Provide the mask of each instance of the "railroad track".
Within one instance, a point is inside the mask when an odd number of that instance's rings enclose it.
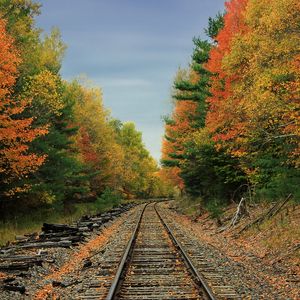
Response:
[[[168,209],[163,208],[162,205],[159,205],[159,212],[165,222],[175,238],[179,241],[181,246],[187,254],[193,265],[200,274],[204,281],[208,283],[213,293],[217,299],[242,299],[247,298],[247,294],[242,296],[236,292],[236,290],[234,286],[228,283],[228,278],[237,277],[233,274],[229,273],[225,270],[221,264],[217,265],[212,262],[212,257],[207,257],[207,250],[204,249],[205,247],[198,238],[194,236],[192,232],[191,232],[181,224],[174,220]]]
[[[174,236],[168,225],[166,224],[156,208],[156,204],[153,203],[145,206],[142,212],[134,230],[133,234],[127,246],[107,296],[105,300],[120,299],[126,299],[130,300],[141,299],[153,300],[158,299],[215,299],[212,292],[201,275],[194,266],[188,255]]]

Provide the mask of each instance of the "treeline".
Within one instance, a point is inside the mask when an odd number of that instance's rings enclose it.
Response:
[[[172,114],[165,118],[165,135],[162,148],[162,161],[164,172],[180,190],[195,198],[199,198],[208,208],[239,200],[241,196],[253,197],[257,199],[280,199],[291,193],[299,200],[300,192],[299,152],[300,128],[299,124],[300,74],[300,2],[296,0],[232,0],[225,3],[225,13],[209,19],[206,34],[208,39],[194,38],[194,48],[189,69],[180,69],[175,77],[173,95],[174,108]]]
[[[108,110],[103,107],[101,90],[90,86],[80,80],[69,82],[62,79],[60,70],[66,45],[63,43],[58,29],[53,29],[49,35],[41,35],[41,29],[36,27],[35,18],[40,12],[40,4],[30,0],[0,0],[0,176],[0,201],[2,214],[17,208],[23,210],[30,207],[39,207],[43,205],[64,206],[73,201],[94,201],[103,194],[118,194],[123,197],[154,197],[166,195],[170,192],[170,187],[163,184],[157,164],[144,147],[141,134],[132,123],[123,123],[112,118]]]

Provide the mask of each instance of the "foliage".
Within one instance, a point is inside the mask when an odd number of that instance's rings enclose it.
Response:
[[[186,185],[186,191],[192,196],[201,197],[205,203],[210,201],[232,199],[235,191],[245,180],[245,177],[242,171],[239,167],[238,160],[232,157],[220,149],[221,150],[216,149],[215,144],[212,140],[206,128],[202,128],[193,134],[191,140],[187,146],[187,150],[185,163],[182,166],[182,176]]]
[[[46,127],[42,128],[32,128],[33,118],[21,118],[20,116],[25,109],[31,104],[30,100],[26,99],[19,99],[13,96],[13,87],[16,81],[17,72],[17,68],[20,62],[18,54],[13,44],[13,39],[7,34],[4,21],[0,19],[0,83],[0,138],[1,142],[0,151],[0,194],[12,195],[27,188],[26,186],[13,185],[12,183],[17,182],[22,178],[27,176],[37,170],[39,166],[43,163],[46,157],[45,154],[39,155],[29,151],[29,143],[33,141],[39,136],[44,135],[47,131]]]
[[[123,153],[121,147],[117,144],[113,128],[109,125],[109,112],[103,107],[101,90],[81,84],[75,81],[69,85],[70,92],[75,102],[75,108],[74,112],[75,122],[79,129],[76,138],[76,143],[79,149],[79,158],[86,166],[86,172],[94,175],[90,180],[90,187],[92,192],[100,195],[107,186],[113,189],[118,189]]]
[[[257,199],[268,198],[281,198],[292,192],[297,198],[300,192],[298,183],[300,179],[299,166],[299,81],[299,57],[300,34],[299,29],[299,1],[293,0],[284,1],[232,0],[225,3],[226,12],[208,20],[208,27],[205,31],[212,42],[194,38],[195,47],[192,56],[192,61],[188,71],[180,71],[175,79],[173,97],[174,108],[171,116],[165,119],[165,134],[162,150],[162,162],[165,173],[175,174],[172,181],[189,195],[202,198],[203,204],[208,207],[221,204],[246,192],[246,186]],[[196,104],[195,108],[182,109],[189,104],[189,100]],[[184,111],[184,116],[178,117],[178,110]]]
[[[32,105],[30,113],[32,114],[37,118],[37,122],[42,123],[52,122],[52,119],[61,114],[62,109],[63,109],[65,104],[63,102],[61,81],[59,76],[53,73],[52,74],[49,70],[45,70],[31,77],[27,88],[25,93],[32,98]]]
[[[128,122],[119,126],[116,131],[117,137],[117,141],[122,148],[124,155],[122,165],[121,191],[129,196],[135,194],[141,197],[149,197],[154,190],[154,173],[158,171],[157,164],[146,149],[142,141],[142,133],[136,130],[134,123]]]
[[[193,197],[202,197],[208,203],[217,199],[229,199],[233,196],[234,191],[244,180],[242,173],[238,166],[237,161],[223,151],[219,151],[215,146],[208,131],[205,126],[205,122],[207,113],[207,106],[206,101],[211,95],[209,91],[210,87],[212,74],[205,68],[212,46],[208,41],[195,37],[193,41],[195,46],[192,57],[192,61],[190,65],[190,71],[185,73],[180,70],[176,77],[174,85],[175,89],[173,96],[175,100],[175,105],[172,116],[166,123],[165,128],[166,135],[163,141],[162,156],[162,163],[169,174],[172,172],[178,176],[172,180],[176,185]],[[215,19],[210,18],[208,28],[206,32],[213,40],[223,26],[223,16],[219,13]]]
[[[120,204],[122,198],[120,193],[113,191],[109,188],[106,188],[103,192],[101,196],[97,198],[97,199],[95,202],[95,206],[98,210],[102,210],[102,211],[109,205],[113,207],[118,205],[119,204]]]
[[[232,155],[238,157],[252,185],[256,186],[256,190],[273,197],[281,197],[290,192],[299,193],[298,184],[294,184],[300,179],[297,169],[299,161],[299,103],[296,96],[299,92],[299,55],[296,50],[300,45],[299,32],[299,1],[268,1],[247,1],[242,1],[231,1],[228,5],[224,28],[217,37],[218,44],[211,52],[211,58],[207,68],[216,74],[211,92],[213,96],[210,99],[210,110],[207,120],[208,127],[213,134],[215,141]]]
[[[219,32],[224,26],[224,14],[218,13],[215,18],[209,17],[208,20],[208,26],[205,30],[206,35],[212,39],[215,40]]]

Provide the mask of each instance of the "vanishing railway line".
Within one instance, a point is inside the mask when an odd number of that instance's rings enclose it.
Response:
[[[10,245],[0,249],[0,300],[17,299],[63,299],[67,300],[126,299],[130,300],[185,299],[248,299],[254,295],[253,299],[260,299],[259,295],[266,292],[270,299],[286,299],[287,297],[277,294],[277,290],[271,290],[265,281],[239,263],[227,257],[201,240],[198,229],[186,225],[185,219],[171,209],[172,204],[152,203],[116,208],[100,215],[81,218],[78,222],[71,225],[63,224],[44,224],[41,233],[25,236]]]
[[[141,299],[215,299],[214,295],[192,263],[187,254],[175,237],[172,232],[159,213],[156,208],[156,204],[153,203],[145,206],[141,213],[133,234],[128,244],[107,296],[105,300],[120,299],[126,299],[130,300]]]

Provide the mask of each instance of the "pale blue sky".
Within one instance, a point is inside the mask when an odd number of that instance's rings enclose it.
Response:
[[[65,79],[71,79],[85,73],[95,84],[103,89],[104,105],[111,110],[113,116],[123,121],[132,121],[136,123],[138,130],[142,131],[146,147],[158,161],[160,157],[161,140],[163,135],[163,127],[162,116],[171,112],[170,94],[173,78],[179,66],[184,67],[188,65],[193,48],[192,37],[197,36],[204,37],[204,31],[209,16],[213,17],[224,9],[224,0],[219,0],[51,0],[42,0],[42,13],[37,20],[38,25],[47,32],[54,26],[59,27],[64,41],[68,46],[62,69],[62,74]]]

